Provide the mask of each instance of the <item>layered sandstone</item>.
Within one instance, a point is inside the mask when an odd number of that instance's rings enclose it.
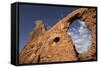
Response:
[[[29,40],[26,44],[22,51],[21,52],[19,58],[19,63],[21,64],[38,63],[53,62],[74,61],[91,60],[95,60],[96,58],[96,9],[94,8],[80,8],[76,10],[75,10],[66,16],[56,24],[48,30],[46,30],[46,28],[44,24],[43,25],[43,21],[39,20],[36,22],[36,26],[30,34]],[[76,19],[81,19],[85,22],[87,26],[90,30],[92,34],[92,44],[90,48],[85,52],[81,54],[77,54],[77,53],[74,46],[73,42],[69,34],[68,33],[68,29],[72,21]]]

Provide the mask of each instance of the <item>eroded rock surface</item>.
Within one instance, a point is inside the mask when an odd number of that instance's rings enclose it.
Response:
[[[53,62],[74,61],[91,60],[95,60],[96,58],[96,9],[94,8],[80,8],[76,10],[75,10],[66,16],[55,25],[48,30],[46,30],[45,25],[44,26],[43,21],[39,20],[36,22],[36,26],[30,34],[29,41],[28,41],[23,49],[20,54],[19,59],[19,63],[21,64],[38,63]],[[91,31],[92,35],[92,46],[88,49],[89,50],[81,54],[77,54],[74,44],[69,34],[68,33],[68,29],[72,21],[76,19],[80,19],[86,22],[86,24],[89,30]]]

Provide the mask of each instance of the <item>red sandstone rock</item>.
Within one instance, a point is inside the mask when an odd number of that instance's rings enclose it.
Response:
[[[25,64],[33,63],[37,63],[54,62],[68,61],[89,60],[95,60],[96,58],[96,9],[92,8],[80,8],[76,10],[75,10],[69,14],[64,18],[58,22],[57,23],[57,24],[53,26],[53,27],[46,31],[46,29],[43,23],[43,21],[37,21],[36,26],[36,27],[30,34],[29,40],[26,44],[24,48],[21,52],[19,58],[19,60],[20,64],[24,64],[27,63]],[[92,46],[88,49],[89,50],[85,52],[81,54],[80,54],[77,56],[73,42],[71,39],[71,38],[68,34],[68,28],[73,20],[79,18],[85,21],[87,26],[90,30],[92,34],[93,39],[92,44]]]

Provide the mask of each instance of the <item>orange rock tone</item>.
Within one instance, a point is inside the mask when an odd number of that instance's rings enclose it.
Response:
[[[58,22],[52,27],[48,30],[46,28],[42,20],[40,20],[36,21],[36,26],[30,34],[29,39],[25,46],[22,50],[19,56],[19,64],[23,64],[38,63],[43,63],[56,62],[75,61],[92,60],[96,60],[96,9],[94,8],[79,8],[75,10],[70,13]],[[85,21],[86,24],[89,30],[91,31],[92,35],[92,44],[90,48],[85,52],[81,54],[77,54],[75,49],[74,44],[69,34],[68,33],[68,29],[72,21],[76,19],[80,19],[84,21]]]

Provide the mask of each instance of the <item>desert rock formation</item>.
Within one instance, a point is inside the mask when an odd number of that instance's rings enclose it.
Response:
[[[20,54],[19,59],[19,63],[22,64],[36,63],[40,63],[57,62],[70,61],[74,61],[91,60],[96,60],[96,9],[94,8],[79,8],[75,10],[66,16],[61,20],[57,22],[57,24],[52,27],[48,30],[46,28],[42,20],[40,20],[36,21],[36,26],[30,34],[29,40],[28,41],[23,49]],[[89,50],[81,54],[77,54],[77,53],[74,46],[73,42],[69,34],[68,33],[68,29],[72,21],[76,19],[80,19],[84,21],[85,21],[86,24],[89,30],[91,31],[92,35],[92,46],[88,49]]]

